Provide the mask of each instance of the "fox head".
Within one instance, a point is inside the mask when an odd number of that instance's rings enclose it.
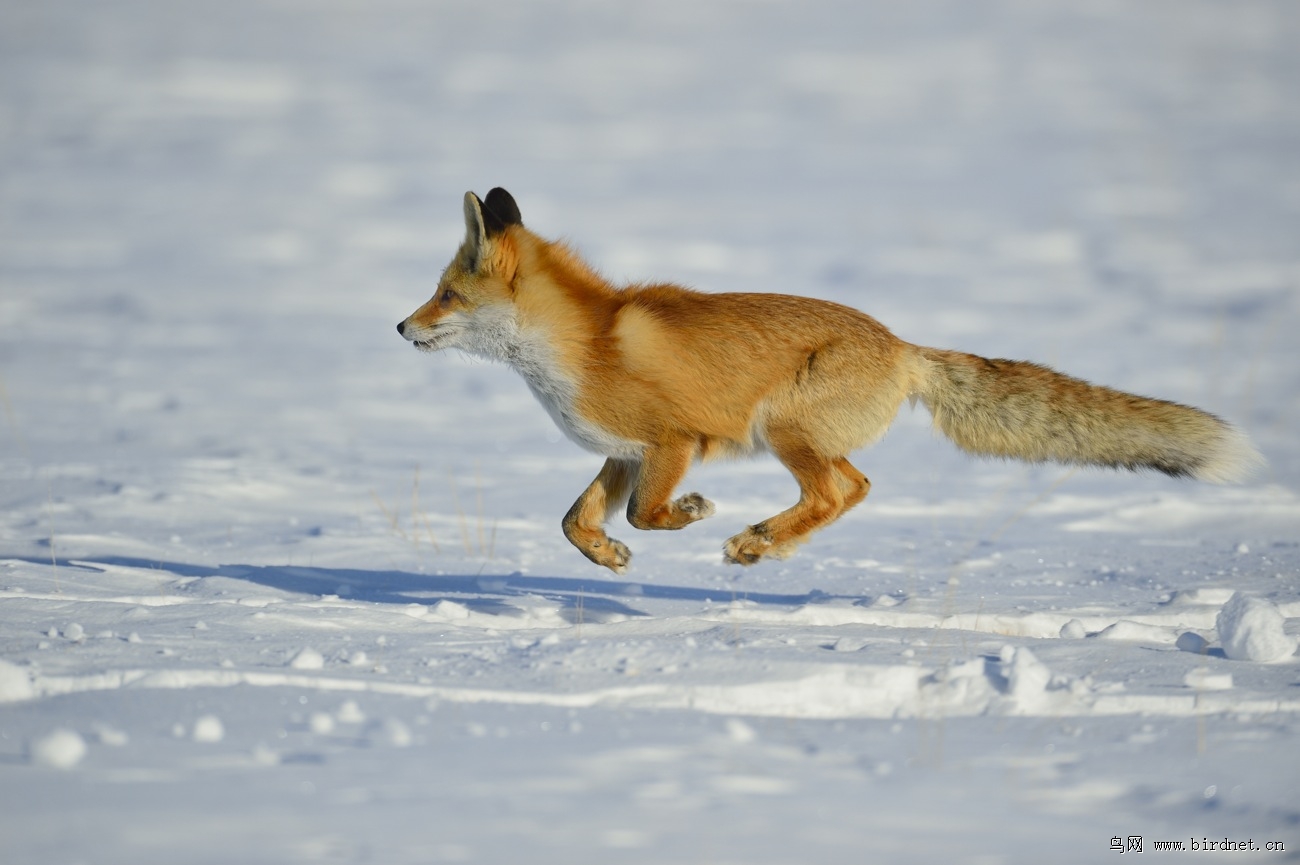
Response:
[[[510,229],[522,225],[520,211],[513,197],[504,189],[494,187],[483,201],[471,191],[464,196],[466,237],[456,255],[444,271],[432,298],[396,326],[398,332],[419,350],[429,352],[452,348],[495,359],[505,359],[515,339],[515,328],[512,284],[518,268],[518,251]]]

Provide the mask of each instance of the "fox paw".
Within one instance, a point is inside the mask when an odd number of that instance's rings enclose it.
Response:
[[[787,559],[794,555],[798,548],[806,539],[802,538],[798,538],[785,541],[774,545],[767,551],[766,556],[772,558],[783,560]]]
[[[674,502],[674,506],[680,511],[690,516],[693,522],[711,516],[715,513],[715,504],[698,493],[692,492],[680,497]]]
[[[631,559],[631,552],[625,544],[615,539],[608,538],[604,541],[592,542],[588,556],[592,561],[599,565],[605,566],[617,574],[622,575],[626,573]]]
[[[727,541],[724,545],[724,562],[748,566],[756,563],[766,555],[774,551],[773,541],[760,526],[751,526]],[[776,550],[780,550],[784,547],[777,547]]]

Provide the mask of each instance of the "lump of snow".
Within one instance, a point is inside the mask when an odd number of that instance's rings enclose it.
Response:
[[[1201,635],[1191,630],[1179,635],[1175,644],[1179,650],[1196,654],[1207,654],[1209,646],[1209,641]]]
[[[35,764],[60,769],[71,769],[82,760],[88,748],[81,736],[73,731],[65,729],[57,729],[31,742],[29,752],[31,761]]]
[[[1000,653],[1001,671],[1007,682],[1007,693],[1016,701],[1022,703],[1033,703],[1045,691],[1051,680],[1051,671],[1026,648],[1020,647],[1005,646]]]
[[[96,726],[95,734],[99,743],[113,747],[123,747],[129,743],[129,737],[126,732],[101,724]]]
[[[335,714],[336,719],[341,723],[348,724],[359,724],[364,722],[366,718],[365,714],[354,700],[347,700],[340,705]]]
[[[298,652],[289,662],[289,666],[294,669],[307,670],[318,670],[323,669],[324,663],[324,658],[320,653],[309,647],[305,647]]]
[[[1085,627],[1079,619],[1075,618],[1070,620],[1061,627],[1059,635],[1063,639],[1081,639],[1087,637],[1087,632]]]
[[[1174,592],[1168,603],[1178,605],[1221,605],[1230,600],[1235,591],[1231,588],[1213,587],[1185,589]]]
[[[67,639],[74,642],[79,642],[85,639],[85,632],[83,626],[77,623],[71,623],[63,630],[63,636]]]
[[[374,744],[380,744],[400,748],[409,747],[413,741],[413,736],[408,726],[400,720],[391,718],[385,720],[370,731],[369,741]]]
[[[1223,607],[1217,616],[1216,625],[1220,641],[1228,658],[1235,660],[1266,662],[1280,661],[1291,656],[1296,648],[1296,639],[1286,634],[1284,628],[1285,620],[1278,608],[1270,601],[1237,592]]]
[[[726,725],[727,736],[734,742],[738,744],[747,744],[756,741],[758,737],[757,731],[751,726],[739,718],[732,718],[727,720]]]
[[[1231,673],[1216,673],[1208,667],[1198,667],[1188,672],[1184,678],[1184,683],[1187,687],[1202,691],[1217,690],[1230,690],[1233,686],[1233,678]]]
[[[430,613],[441,619],[448,621],[464,620],[469,618],[471,614],[470,608],[457,602],[444,599],[434,604],[430,609]]]
[[[984,711],[995,695],[995,688],[1005,690],[1006,682],[999,682],[989,675],[984,658],[976,658],[965,661],[949,663],[919,681],[920,691],[915,702],[918,713],[930,717],[942,718],[950,714],[972,714]],[[1014,650],[1009,646],[1002,654],[1009,664]],[[902,698],[911,704],[913,698],[904,694]]]
[[[1142,642],[1161,644],[1174,644],[1176,639],[1172,629],[1154,625],[1125,620],[1119,620],[1101,631],[1096,635],[1098,639],[1123,641]]]
[[[280,753],[261,742],[252,750],[251,757],[255,765],[264,766],[272,766],[280,764]]]
[[[219,718],[214,715],[206,715],[196,720],[192,733],[193,741],[201,743],[217,743],[223,739],[225,733],[224,726]]]
[[[0,703],[15,702],[30,699],[35,696],[35,690],[32,683],[31,678],[26,670],[10,662],[0,659]]]
[[[332,733],[335,728],[335,721],[333,717],[326,712],[314,712],[309,719],[309,726],[312,732],[321,735],[326,735]]]

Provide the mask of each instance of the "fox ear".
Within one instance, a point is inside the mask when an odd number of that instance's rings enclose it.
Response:
[[[465,193],[463,206],[466,229],[466,238],[464,246],[469,253],[471,270],[477,270],[479,265],[484,259],[489,234],[485,218],[483,203],[474,192],[470,191]]]
[[[509,225],[522,225],[519,209],[512,196],[502,188],[493,188],[484,202],[472,191],[466,193],[464,199],[464,214],[467,234],[463,249],[468,252],[470,269],[478,271],[493,254],[488,242],[501,235]]]
[[[487,236],[490,237],[504,231],[507,226],[514,225],[522,225],[522,218],[517,204],[513,197],[504,188],[496,187],[491,190],[483,202],[482,211],[485,223]]]
[[[487,233],[483,211],[483,203],[473,191],[467,191],[464,196],[463,209],[467,235],[466,239],[476,249],[480,248],[486,243]]]
[[[485,200],[481,200],[472,192],[467,192],[464,201],[464,210],[468,239],[472,240],[477,239],[479,248],[487,240],[503,232],[509,225],[522,225],[522,218],[517,204],[512,196],[504,188],[497,187],[490,191]]]

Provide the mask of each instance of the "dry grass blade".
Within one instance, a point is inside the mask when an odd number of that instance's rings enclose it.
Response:
[[[375,490],[371,490],[371,494],[374,500],[384,515],[389,521],[391,530],[405,540],[409,540],[409,537],[401,527],[396,513],[390,510],[380,498]]]

